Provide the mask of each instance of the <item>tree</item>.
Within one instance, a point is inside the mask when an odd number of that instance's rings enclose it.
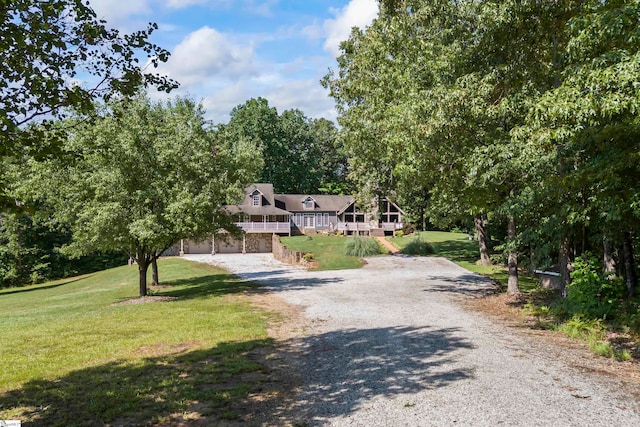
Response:
[[[339,74],[331,73],[324,80],[338,104],[339,118],[353,161],[354,172],[362,183],[377,190],[395,186],[408,195],[412,186],[429,189],[430,212],[446,218],[458,218],[462,215],[491,215],[506,218],[510,271],[509,292],[517,292],[517,255],[522,243],[522,227],[515,227],[527,217],[528,203],[538,191],[537,182],[552,166],[547,156],[538,156],[532,143],[517,137],[518,129],[526,123],[532,102],[557,84],[559,73],[558,58],[567,41],[565,30],[568,20],[581,11],[580,2],[496,1],[438,1],[396,0],[382,2],[381,14],[366,31],[355,30],[343,46],[343,54],[339,59]]]
[[[93,253],[79,259],[72,259],[60,252],[59,248],[71,242],[71,233],[66,229],[50,229],[43,220],[34,214],[12,212],[10,213],[0,213],[0,287],[22,286],[101,270],[125,264],[126,258],[124,254],[115,252],[107,253]]]
[[[152,102],[143,95],[132,99],[113,100],[101,112],[101,116],[91,123],[75,123],[74,132],[62,147],[64,155],[41,161],[27,160],[27,170],[15,170],[25,178],[17,181],[16,196],[22,199],[29,197],[46,205],[54,223],[68,224],[74,241],[66,247],[66,252],[77,255],[97,250],[118,250],[127,254],[138,263],[140,296],[147,294],[147,271],[150,264],[181,238],[200,238],[221,228],[231,228],[231,219],[220,208],[237,196],[243,187],[253,180],[260,163],[255,157],[255,147],[240,140],[215,139],[207,129],[202,108],[187,99],[176,99],[165,104]]]
[[[98,19],[88,4],[80,0],[53,0],[49,1],[15,0],[3,2],[0,8],[0,59],[0,166],[15,155],[20,156],[24,146],[39,147],[39,155],[44,156],[56,151],[56,143],[45,147],[40,146],[47,126],[30,127],[26,124],[40,122],[51,123],[51,119],[59,117],[72,110],[82,114],[92,113],[95,100],[106,100],[116,94],[131,95],[142,85],[150,84],[168,92],[177,86],[176,82],[148,71],[148,67],[168,60],[169,52],[147,41],[149,36],[158,26],[150,23],[147,29],[123,36],[117,30],[105,28],[105,22]],[[3,166],[0,170],[0,207],[10,205],[11,198],[5,193],[6,181]],[[145,64],[140,64],[139,52],[149,57]],[[79,84],[76,80],[87,80],[87,84]]]
[[[312,134],[315,140],[319,157],[319,165],[320,175],[318,192],[324,194],[350,194],[352,189],[351,184],[348,180],[349,165],[346,151],[338,136],[338,130],[333,122],[323,118],[312,120],[310,124]]]
[[[251,140],[260,147],[264,162],[260,180],[274,185],[275,191],[283,193],[301,193],[308,194],[321,192],[321,188],[326,188],[327,192],[339,192],[345,190],[346,155],[337,148],[335,127],[329,122],[320,120],[316,121],[307,118],[302,111],[295,109],[284,111],[279,115],[275,107],[269,107],[268,101],[263,98],[249,100],[233,109],[229,123],[218,126],[218,132],[229,137]]]

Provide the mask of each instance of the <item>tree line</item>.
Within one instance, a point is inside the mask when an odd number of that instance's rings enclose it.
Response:
[[[346,156],[336,149],[336,129],[331,121],[309,119],[299,109],[278,113],[264,98],[252,99],[232,110],[229,123],[215,125],[206,119],[202,107],[188,98],[177,97],[165,102],[153,101],[146,91],[152,88],[170,93],[179,83],[153,72],[153,66],[168,59],[170,52],[148,41],[157,26],[151,23],[146,30],[125,34],[105,26],[88,4],[72,0],[35,1],[19,0],[0,10],[0,53],[3,65],[0,74],[0,287],[22,285],[109,267],[130,257],[139,267],[140,296],[147,293],[147,270],[152,265],[154,281],[158,281],[156,258],[182,238],[200,239],[221,228],[237,234],[238,230],[221,206],[236,202],[247,184],[260,180],[274,183],[277,192],[346,192]],[[87,79],[86,85],[77,84],[73,78]]]
[[[252,99],[233,109],[229,123],[215,125],[205,119],[205,111],[191,100],[178,97],[166,102],[154,102],[143,92],[131,97],[119,97],[94,107],[90,116],[75,115],[53,122],[41,135],[44,144],[56,144],[56,155],[39,158],[26,153],[12,162],[5,162],[8,194],[30,207],[29,212],[19,209],[0,215],[0,282],[4,286],[32,283],[123,263],[123,254],[135,261],[139,269],[140,295],[147,295],[147,271],[152,265],[154,283],[158,282],[157,259],[182,238],[200,240],[218,229],[239,232],[221,206],[237,202],[249,182],[273,182],[276,191],[308,193],[345,191],[346,187],[346,158],[334,149],[336,129],[331,121],[308,119],[300,110],[289,110],[279,114],[264,98]]]
[[[337,67],[323,79],[339,109],[339,122],[356,180],[382,193],[395,188],[403,205],[439,225],[474,216],[483,263],[490,263],[487,224],[492,224],[497,239],[496,252],[504,253],[509,270],[508,291],[518,292],[518,267],[541,268],[557,263],[567,284],[572,261],[580,255],[595,254],[606,271],[623,277],[628,296],[638,288],[635,261],[640,226],[640,147],[638,115],[640,104],[640,2],[629,0],[544,1],[526,0],[382,0],[378,18],[365,30],[355,29],[343,44]]]

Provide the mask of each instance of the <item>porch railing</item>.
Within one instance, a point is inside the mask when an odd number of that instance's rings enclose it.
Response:
[[[338,225],[337,229],[340,231],[370,231],[371,227],[370,223],[366,222],[367,223],[357,222],[341,222],[336,225]]]
[[[381,224],[381,228],[385,231],[392,231],[399,230],[403,229],[403,223],[399,222],[382,222]]]
[[[239,227],[244,231],[248,233],[255,232],[277,232],[279,233],[290,232],[291,227],[289,222],[240,222],[234,224]]]

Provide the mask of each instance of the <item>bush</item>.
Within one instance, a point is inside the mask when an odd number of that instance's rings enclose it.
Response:
[[[371,238],[361,237],[357,236],[349,239],[345,246],[345,251],[346,255],[350,256],[361,257],[370,256],[380,254],[380,248],[375,240]]]
[[[403,231],[402,229],[403,235],[407,235],[412,234],[416,232],[416,228],[414,224],[410,223],[403,223]]]
[[[402,237],[404,236],[404,232],[402,230],[398,230],[394,232],[396,238],[397,237]]]
[[[302,256],[303,261],[310,262],[314,260],[314,257],[312,253],[308,252]]]
[[[574,315],[571,319],[559,326],[559,330],[569,337],[586,341],[593,352],[598,355],[624,361],[631,359],[631,353],[626,349],[617,350],[610,342],[606,341],[606,328],[600,319],[585,319],[579,315]]]
[[[604,277],[600,266],[597,260],[594,256],[587,252],[580,257],[577,257],[574,263],[574,270],[571,274],[572,281],[567,286],[567,299],[570,303],[574,303],[573,308],[583,314],[596,317],[603,317],[609,314],[618,305],[619,301],[625,294],[625,287],[621,278],[616,277],[608,278]]]
[[[433,246],[429,243],[425,241],[418,237],[416,237],[409,242],[401,251],[404,254],[425,256],[435,254],[436,252]]]

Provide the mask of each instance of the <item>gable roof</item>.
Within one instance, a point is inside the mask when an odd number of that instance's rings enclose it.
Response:
[[[342,209],[351,204],[354,200],[353,196],[330,195],[291,194],[277,194],[274,196],[276,201],[280,202],[285,209],[291,212],[308,212],[312,211],[333,212],[338,212]],[[312,209],[305,209],[303,202],[310,197],[315,201],[315,207]]]
[[[245,196],[242,204],[226,205],[225,208],[230,214],[243,213],[250,215],[290,215],[290,212],[276,207],[273,189],[273,184],[267,183],[256,183],[249,186],[245,189]],[[262,202],[261,206],[253,206],[253,201],[252,196],[257,190],[262,196]]]

